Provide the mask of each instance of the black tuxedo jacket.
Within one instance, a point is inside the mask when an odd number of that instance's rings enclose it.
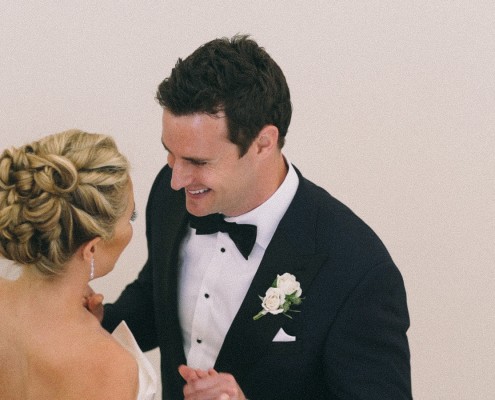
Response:
[[[382,243],[372,230],[345,206],[322,189],[302,177],[298,170],[300,182],[295,197],[281,221],[269,245],[243,302],[226,336],[215,365],[216,370],[233,374],[249,400],[288,399],[362,399],[411,399],[410,356],[406,334],[409,324],[405,290],[402,277]],[[136,281],[128,285],[116,302],[105,306],[104,327],[111,332],[121,320],[125,320],[144,352],[159,346],[161,354],[161,370],[164,399],[182,399],[183,381],[177,371],[178,365],[186,363],[177,306],[178,248],[188,226],[183,190],[175,191],[170,188],[171,169],[166,165],[158,175],[151,190],[146,212],[148,259]],[[252,317],[261,310],[260,296],[264,295],[278,274],[292,273],[301,284],[303,300],[298,313],[292,313],[292,319],[285,316],[268,314],[256,321]],[[280,327],[297,339],[292,342],[272,342]]]

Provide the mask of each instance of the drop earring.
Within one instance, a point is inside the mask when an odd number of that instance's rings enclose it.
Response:
[[[94,259],[92,256],[90,264],[90,280],[93,280],[94,278]]]

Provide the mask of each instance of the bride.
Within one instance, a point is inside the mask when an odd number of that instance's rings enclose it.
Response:
[[[11,267],[22,269],[18,279],[0,279],[0,399],[63,399],[152,400],[156,384],[156,378],[149,363],[137,346],[125,323],[118,327],[112,336],[103,329],[98,321],[85,307],[89,281],[110,272],[132,236],[131,222],[134,217],[134,198],[127,159],[118,151],[112,137],[73,130],[49,136],[25,146],[5,150],[0,156],[0,254]]]

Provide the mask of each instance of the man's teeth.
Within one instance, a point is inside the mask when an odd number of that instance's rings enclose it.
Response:
[[[210,189],[201,189],[199,190],[190,190],[188,191],[189,193],[194,195],[199,194],[201,194],[206,192]]]

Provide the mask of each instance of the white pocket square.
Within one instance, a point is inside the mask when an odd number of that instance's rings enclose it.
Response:
[[[296,341],[296,337],[294,336],[288,335],[283,329],[281,327],[273,339],[272,342],[292,342]]]

